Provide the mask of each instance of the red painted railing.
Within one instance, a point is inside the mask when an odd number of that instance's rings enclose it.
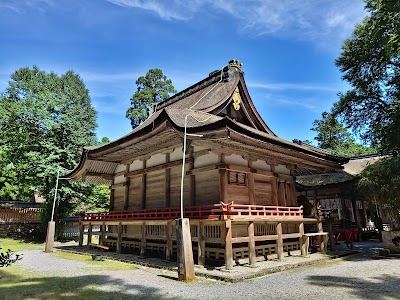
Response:
[[[184,207],[184,217],[192,219],[226,219],[264,217],[279,217],[302,218],[303,212],[301,207],[264,206],[254,205],[243,205],[230,203],[228,204],[220,203],[220,204],[201,206],[192,206]],[[154,208],[138,210],[132,210],[116,211],[96,213],[87,213],[82,219],[82,221],[107,221],[130,220],[164,220],[180,218],[180,207],[173,207],[171,208]]]
[[[248,217],[287,217],[302,218],[303,214],[302,208],[298,207],[269,206],[251,205],[243,205],[233,204],[228,206],[228,212],[229,216]]]

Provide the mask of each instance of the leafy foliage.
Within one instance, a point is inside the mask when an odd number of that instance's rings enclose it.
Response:
[[[17,261],[22,259],[21,255],[16,254],[14,255],[13,255],[11,250],[9,249],[5,252],[0,252],[0,267],[6,267]],[[1,247],[0,249],[2,249]]]
[[[6,170],[0,179],[0,192],[3,199],[29,199],[32,195],[34,190],[39,190],[46,199],[53,199],[57,170],[61,167],[61,175],[74,168],[80,159],[82,146],[95,144],[96,113],[91,104],[89,93],[80,77],[71,70],[60,76],[52,72],[46,73],[35,66],[31,68],[22,68],[13,73],[5,91],[0,97],[0,171]],[[83,198],[89,187],[72,182],[61,180],[59,191],[60,204],[59,211],[61,215],[68,214],[77,198]],[[49,211],[52,201],[47,201]],[[50,213],[45,214],[48,218]]]
[[[93,188],[84,201],[79,202],[74,210],[74,214],[77,215],[88,212],[99,212],[108,211],[109,207],[109,203],[110,193],[109,186],[105,185],[96,185],[91,187]]]
[[[395,225],[399,226],[400,224],[400,158],[386,157],[364,169],[360,176],[358,186],[366,198],[374,203],[380,203],[387,207],[390,214],[392,214],[392,219],[395,220]]]
[[[337,65],[344,74],[343,78],[351,85],[352,89],[340,95],[340,99],[334,106],[332,112],[335,117],[340,117],[347,124],[363,139],[376,147],[383,153],[389,153],[388,157],[367,167],[362,173],[359,188],[370,201],[388,206],[395,219],[399,222],[400,202],[400,162],[399,158],[400,150],[400,1],[365,0],[366,9],[370,14],[361,24],[357,25],[351,37],[344,42],[341,55],[336,61]]]
[[[353,88],[340,96],[340,100],[335,105],[333,111],[334,115],[339,116],[350,126],[366,141],[380,146],[381,150],[397,154],[400,150],[400,12],[400,1],[365,0],[367,10],[370,14],[361,24],[356,26],[352,36],[344,42],[341,54],[336,63],[344,74],[343,77]]]
[[[131,99],[131,106],[126,113],[126,117],[131,120],[132,128],[136,128],[142,122],[147,118],[147,108],[150,104],[160,102],[166,100],[170,94],[176,93],[171,80],[166,77],[161,70],[156,68],[157,69],[151,69],[147,72],[145,76],[139,77],[136,82],[137,90]]]
[[[330,113],[324,112],[322,115],[322,119],[313,121],[314,127],[310,130],[316,131],[318,135],[314,138],[318,142],[318,146],[323,149],[330,151],[334,155],[347,157],[360,155],[365,154],[373,153],[375,149],[368,147],[364,146],[356,143],[352,135],[338,120],[333,117]]]

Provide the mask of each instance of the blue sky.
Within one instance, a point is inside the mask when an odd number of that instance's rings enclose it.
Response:
[[[339,55],[342,41],[351,34],[355,24],[360,22],[365,14],[362,0],[250,0],[246,1],[198,0],[45,0],[0,0],[0,91],[4,90],[12,72],[21,67],[37,65],[42,69],[59,73],[72,69],[81,76],[90,92],[92,103],[98,113],[98,138],[106,136],[113,140],[129,132],[131,128],[125,113],[130,103],[130,98],[136,89],[135,80],[152,68],[161,68],[179,91],[208,76],[209,72],[223,67],[231,58],[240,59],[252,99],[261,115],[272,130],[279,136],[286,139],[314,139],[315,133],[310,130],[313,120],[321,117],[322,112],[330,109],[333,102],[337,101],[337,93],[346,90],[348,86],[341,79],[341,74],[333,62]]]

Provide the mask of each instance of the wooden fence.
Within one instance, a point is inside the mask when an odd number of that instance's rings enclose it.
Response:
[[[0,224],[5,224],[26,223],[40,223],[40,214],[43,209],[44,208],[1,208],[0,211]]]

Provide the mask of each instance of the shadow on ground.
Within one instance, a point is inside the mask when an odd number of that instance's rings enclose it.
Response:
[[[67,277],[43,277],[25,278],[21,276],[11,274],[0,269],[0,294],[2,299],[14,299],[12,300],[26,299],[116,299],[120,300],[125,299],[178,299],[180,298],[169,297],[161,293],[159,289],[135,284],[130,284],[106,275],[94,275]]]
[[[350,290],[351,293],[358,298],[375,300],[386,299],[400,299],[400,290],[399,279],[397,276],[387,275],[380,275],[382,276],[366,279],[351,277],[321,276],[308,276],[307,279],[309,284],[319,286],[323,288],[328,287],[337,287]]]

